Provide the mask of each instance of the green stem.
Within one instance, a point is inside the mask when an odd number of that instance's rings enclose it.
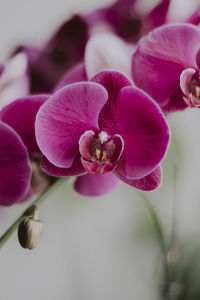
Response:
[[[162,226],[158,216],[156,212],[148,199],[144,193],[140,193],[140,197],[141,197],[146,208],[150,216],[154,226],[158,242],[162,253],[163,257],[164,268],[165,276],[167,283],[170,281],[170,271],[168,265],[167,257],[168,253],[168,248],[166,244]]]
[[[32,209],[36,206],[40,204],[56,189],[63,183],[65,182],[67,178],[61,178],[59,179],[58,179],[45,191],[23,212],[16,220],[8,229],[0,238],[0,248],[4,245],[18,227],[18,226],[21,222],[23,220],[28,217],[33,216],[35,209]]]

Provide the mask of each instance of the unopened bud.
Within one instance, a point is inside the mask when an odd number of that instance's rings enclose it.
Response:
[[[18,228],[18,238],[20,245],[24,248],[32,249],[36,247],[38,244],[42,236],[44,229],[44,225],[42,221],[35,219],[32,217],[28,217],[21,222]]]

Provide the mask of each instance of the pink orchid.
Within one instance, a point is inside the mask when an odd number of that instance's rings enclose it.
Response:
[[[161,179],[161,171],[159,164],[165,154],[169,140],[169,130],[166,122],[157,105],[143,92],[133,87],[131,83],[124,75],[117,72],[104,71],[94,76],[90,82],[80,82],[68,85],[51,96],[39,110],[36,120],[36,139],[41,150],[44,155],[41,166],[49,175],[58,176],[79,176],[75,183],[75,189],[83,195],[91,196],[104,194],[112,189],[117,184],[119,179],[130,185],[143,190],[152,190],[159,186]]]
[[[133,56],[132,63],[132,74],[135,84],[149,94],[160,106],[164,112],[170,112],[178,110],[183,110],[189,106],[200,107],[200,30],[195,26],[188,24],[180,24],[178,25],[165,25],[155,30],[141,40]]]

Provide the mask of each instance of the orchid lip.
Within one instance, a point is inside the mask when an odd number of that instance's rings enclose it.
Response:
[[[108,132],[102,131],[96,134],[93,130],[88,130],[80,137],[79,144],[79,149],[81,156],[81,161],[86,170],[90,173],[95,175],[99,174],[103,175],[113,170],[120,158],[122,154],[124,146],[124,142],[120,135],[116,134],[112,136],[107,133]]]
[[[187,68],[189,69],[184,70],[181,75],[180,78],[180,84],[182,91],[184,94],[184,99],[187,104],[192,107],[200,107],[200,72],[197,70],[191,68]]]

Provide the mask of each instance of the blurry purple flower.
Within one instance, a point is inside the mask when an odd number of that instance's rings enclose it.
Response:
[[[161,178],[161,173],[159,165],[166,151],[169,139],[169,131],[166,122],[159,109],[147,95],[132,86],[130,82],[124,75],[117,72],[104,71],[92,78],[91,82],[85,82],[68,85],[55,93],[40,109],[36,119],[36,136],[38,144],[43,154],[42,167],[48,174],[55,176],[70,176],[87,174],[78,178],[75,183],[75,188],[80,194],[92,196],[103,194],[111,190],[118,182],[118,178],[132,186],[145,190],[152,190],[159,186]]]
[[[147,14],[138,10],[136,5],[138,1],[134,0],[118,0],[113,4],[106,8],[100,9],[93,12],[86,17],[86,19],[89,23],[90,27],[98,25],[100,23],[106,23],[111,26],[111,30],[112,30],[122,38],[129,42],[134,42],[138,41],[141,36],[156,27],[165,24],[167,20],[167,16],[168,10],[170,4],[170,0],[161,0],[161,2]]]
[[[64,73],[71,67],[82,59],[83,59],[85,47],[88,37],[88,28],[86,22],[79,16],[75,15],[69,20],[64,23],[50,39],[43,48],[39,48],[28,46],[21,46],[16,49],[14,53],[23,51],[27,54],[29,63],[29,70],[31,81],[31,93],[40,93],[51,92],[57,82]]]
[[[16,100],[4,107],[0,113],[0,117],[1,121],[0,124],[6,128],[10,128],[11,133],[20,141],[14,142],[13,140],[13,147],[10,149],[14,152],[12,155],[6,152],[7,138],[2,138],[3,142],[0,147],[0,152],[2,151],[1,157],[6,163],[1,162],[0,166],[4,168],[8,168],[6,177],[4,172],[2,171],[2,177],[1,184],[4,186],[9,186],[7,193],[10,195],[10,190],[14,191],[13,192],[11,200],[7,200],[6,191],[3,192],[0,186],[0,200],[2,198],[2,202],[0,201],[0,205],[10,205],[16,202],[22,202],[30,199],[33,195],[41,193],[48,187],[49,183],[45,174],[40,171],[38,158],[41,158],[41,153],[37,145],[35,137],[35,119],[39,108],[46,100],[50,96],[46,95],[36,95]],[[17,151],[15,144],[18,143],[22,147]],[[17,188],[21,188],[21,194],[17,193]],[[22,153],[21,158],[18,152],[21,149]],[[24,190],[27,193],[22,193]],[[12,162],[16,159],[15,163]],[[22,171],[19,171],[21,167]]]
[[[86,23],[81,16],[75,15],[69,20],[64,23],[57,31],[49,41],[44,48],[45,51],[51,55],[52,63],[57,71],[58,72],[57,76],[59,77],[64,72],[83,58],[85,47],[88,37],[88,28]]]
[[[27,58],[25,54],[21,53],[12,57],[4,66],[0,66],[0,109],[14,100],[20,97],[26,96],[29,92],[29,88],[28,67]]]
[[[182,110],[188,107],[188,105],[199,107],[200,103],[200,51],[200,30],[195,26],[187,24],[182,24],[178,25],[165,25],[155,30],[141,40],[133,56],[132,65],[132,74],[135,84],[149,94],[160,106],[164,112],[170,112],[178,110]]]

